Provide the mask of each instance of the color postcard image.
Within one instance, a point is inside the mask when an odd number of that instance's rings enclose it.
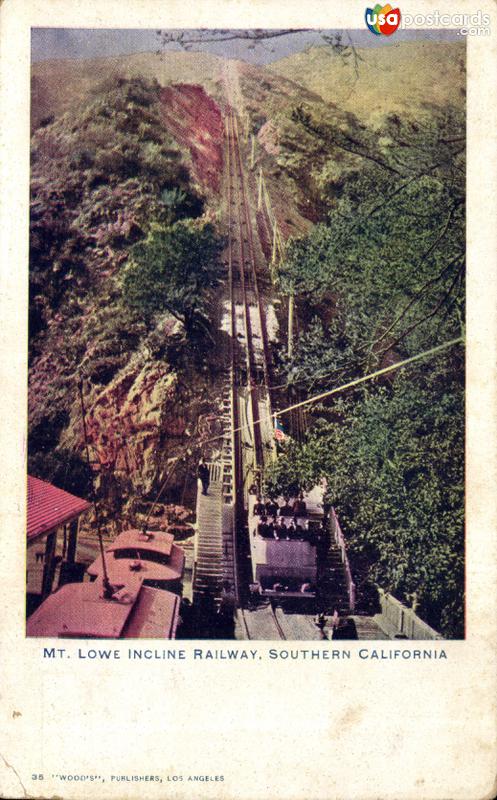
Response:
[[[496,686],[495,391],[496,116],[497,11],[493,5],[420,1],[413,6],[279,2],[117,3],[83,6],[70,0],[6,0],[0,8],[2,132],[2,374],[4,425],[0,431],[3,473],[1,580],[5,599],[0,640],[4,681],[0,784],[1,797],[262,800],[479,800],[494,795],[497,730]]]
[[[32,29],[27,636],[264,640],[401,639],[464,638],[464,444],[465,126],[466,41],[451,30],[375,36],[364,30],[103,30]]]

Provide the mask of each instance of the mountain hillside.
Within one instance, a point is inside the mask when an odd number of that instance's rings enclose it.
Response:
[[[211,407],[213,390],[195,362],[201,344],[187,340],[177,316],[165,310],[153,317],[138,310],[123,296],[122,275],[137,242],[144,242],[154,225],[174,236],[200,237],[208,215],[202,184],[212,159],[219,171],[220,146],[216,139],[216,128],[222,127],[216,105],[197,91],[205,128],[198,119],[192,132],[185,124],[184,138],[178,143],[168,131],[162,88],[154,81],[109,76],[89,97],[34,133],[31,142],[29,465],[31,473],[83,495],[87,493],[78,385],[85,379],[88,436],[92,463],[101,495],[112,506],[152,490],[172,457],[176,459],[187,437]],[[207,156],[197,171],[196,153],[200,147]],[[190,467],[183,466],[174,479],[180,481]],[[207,155],[205,142],[212,143]]]
[[[230,342],[226,300],[230,295],[228,234],[238,226],[240,274],[250,265],[242,241],[263,253],[257,266],[260,295],[275,321],[271,338],[271,383],[281,404],[351,382],[360,376],[459,337],[464,320],[465,178],[464,45],[417,41],[361,50],[357,73],[329,48],[312,48],[266,68],[200,53],[138,54],[117,58],[48,62],[33,65],[31,163],[30,261],[29,472],[84,497],[89,495],[92,475],[106,526],[123,520],[136,526],[160,490],[162,503],[193,513],[198,459],[222,424],[229,355],[249,339],[250,324]],[[424,619],[448,635],[461,635],[463,614],[463,353],[454,350],[399,377],[362,388],[309,412],[306,435],[301,420],[289,418],[288,448],[265,475],[269,496],[292,495],[327,478],[329,496],[346,527],[354,569],[364,586],[370,579],[421,610]],[[287,297],[294,297],[294,326],[288,324]],[[80,390],[84,394],[86,429],[84,436]]]
[[[241,113],[248,102],[271,109],[278,108],[297,96],[308,102],[322,102],[321,97],[311,90],[299,85],[299,81],[270,71],[266,67],[250,65],[242,61],[226,59],[207,53],[191,52],[173,53],[138,53],[124,56],[93,59],[69,59],[49,60],[32,64],[32,130],[48,119],[55,118],[80,103],[97,90],[102,81],[115,78],[129,79],[139,77],[148,80],[155,80],[164,87],[174,84],[202,86],[205,91],[224,104],[228,101]],[[242,81],[252,88],[247,97],[240,89]],[[226,94],[226,85],[228,78],[233,82],[233,92]]]
[[[213,88],[224,60],[216,56],[205,53],[188,53],[182,52],[165,54],[147,53],[138,53],[124,56],[95,59],[69,59],[49,60],[33,64],[32,71],[32,130],[36,129],[41,121],[58,116],[84,100],[104,80],[115,77],[128,78],[140,77],[149,80],[155,79],[163,86],[176,82],[200,84],[209,91]]]
[[[463,106],[465,94],[465,43],[417,42],[401,42],[375,48],[357,48],[360,59],[356,73],[351,59],[346,63],[329,46],[313,47],[273,63],[268,67],[269,71],[295,81],[345,111],[349,111],[366,120],[390,112],[412,111],[425,104]]]

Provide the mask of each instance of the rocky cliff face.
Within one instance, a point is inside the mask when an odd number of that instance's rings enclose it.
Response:
[[[215,403],[210,377],[200,368],[185,338],[181,324],[167,313],[147,321],[123,302],[121,276],[134,244],[145,236],[151,222],[166,225],[180,219],[213,215],[222,166],[223,120],[216,102],[199,86],[179,85],[161,90],[159,85],[138,79],[117,78],[56,120],[47,122],[33,135],[30,291],[29,468],[35,474],[86,494],[89,487],[70,478],[84,468],[85,451],[78,385],[83,377],[90,461],[106,517],[126,511],[139,498],[152,499],[169,472],[167,499],[181,500],[195,479],[195,453],[187,451],[197,429],[198,419],[212,410]]]
[[[254,170],[248,177],[249,192],[256,198],[258,169],[264,170],[267,192],[256,217],[262,246],[269,260],[273,238],[272,221],[276,217],[282,239],[301,234],[310,227],[294,182],[290,179],[280,141],[294,103],[301,100],[320,106],[323,100],[290,80],[253,66],[227,60],[228,69],[205,72],[190,57],[176,58],[174,76],[160,75],[160,63],[145,54],[107,65],[99,62],[37,66],[33,84],[33,118],[39,125],[33,136],[31,243],[30,469],[41,477],[65,481],[77,458],[82,463],[85,455],[78,384],[84,377],[90,457],[102,499],[117,513],[138,497],[150,500],[170,471],[169,500],[184,496],[197,453],[187,453],[203,416],[216,411],[215,381],[200,366],[202,359],[186,347],[182,328],[167,314],[151,322],[123,304],[121,278],[134,244],[146,237],[152,222],[165,225],[190,217],[215,219],[224,203],[220,193],[224,146],[224,112],[230,103],[237,108],[243,140],[252,132],[256,138]],[[57,86],[64,87],[60,104],[49,101],[57,96]],[[183,68],[189,82],[177,80]],[[147,77],[129,77],[139,70]]]
[[[195,177],[204,188],[215,192],[219,191],[223,162],[223,120],[220,108],[211,96],[200,85],[182,84],[174,84],[162,89],[160,94],[161,114],[165,127],[178,143],[187,148],[190,154]]]
[[[152,360],[144,361],[137,358],[124,369],[105,387],[100,390],[90,389],[85,402],[87,409],[86,421],[90,455],[98,486],[108,494],[113,486],[124,500],[136,498],[153,498],[161,482],[170,474],[168,496],[179,498],[186,469],[194,481],[195,473],[194,458],[190,464],[187,451],[189,441],[193,442],[197,431],[198,419],[212,408],[211,387],[198,378],[188,383],[166,363]],[[62,444],[71,448],[76,440],[80,449],[84,447],[83,431],[80,410],[75,403],[72,420],[62,438]],[[177,459],[181,459],[181,466],[177,468]]]

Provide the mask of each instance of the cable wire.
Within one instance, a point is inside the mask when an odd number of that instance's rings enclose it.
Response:
[[[422,359],[433,355],[456,345],[464,342],[463,336],[454,339],[389,366],[373,372],[344,384],[316,395],[267,415],[261,416],[258,420],[254,420],[252,424],[254,426],[277,416],[282,416],[298,408],[309,405],[323,399],[378,377],[389,373]],[[202,445],[215,441],[223,436],[219,435],[203,441]],[[243,431],[247,426],[243,425],[234,429],[233,433]]]

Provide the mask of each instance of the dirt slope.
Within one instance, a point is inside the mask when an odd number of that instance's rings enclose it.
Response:
[[[458,106],[464,104],[465,72],[465,43],[418,42],[399,42],[375,48],[359,48],[357,52],[361,59],[356,73],[352,64],[345,64],[329,46],[313,47],[269,65],[269,71],[300,83],[309,90],[321,96],[325,101],[334,103],[344,111],[349,111],[364,119],[369,120],[390,111],[412,111],[423,104],[445,105],[450,104]]]
[[[201,86],[181,83],[169,85],[162,89],[160,94],[161,106],[161,115],[166,128],[178,143],[189,150],[195,175],[200,184],[207,189],[218,192],[223,160],[223,138],[224,134],[223,119],[220,108]]]

